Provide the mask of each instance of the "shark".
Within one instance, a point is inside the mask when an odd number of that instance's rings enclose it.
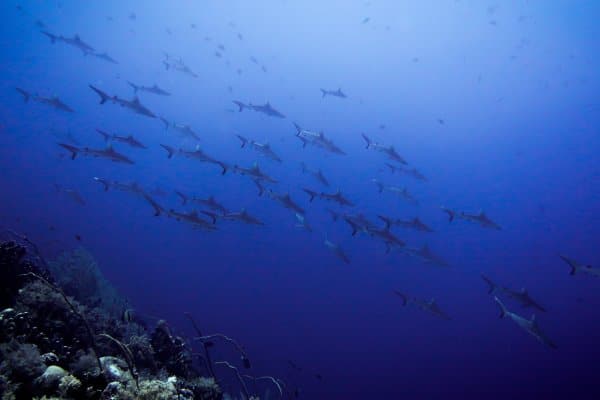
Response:
[[[398,166],[388,163],[386,163],[386,165],[390,170],[393,173],[399,172],[412,177],[417,180],[425,182],[427,181],[427,179],[420,171],[413,167],[414,168],[408,168],[400,166]]]
[[[194,227],[206,230],[211,231],[217,230],[216,226],[210,222],[200,217],[197,211],[183,212],[178,212],[170,208],[167,215],[175,219],[175,220],[185,222],[190,224]]]
[[[345,206],[354,207],[355,204],[342,195],[340,189],[337,189],[336,192],[328,194],[329,193],[323,193],[323,192],[319,194],[319,198],[326,200],[335,202],[341,205],[341,206]]]
[[[393,146],[388,146],[375,142],[363,133],[362,136],[366,143],[366,149],[371,149],[382,153],[386,155],[390,159],[404,165],[408,165],[407,164],[406,160],[397,152]]]
[[[169,96],[172,95],[168,92],[160,88],[156,83],[151,86],[149,86],[137,85],[133,83],[128,81],[128,83],[133,89],[136,94],[139,92],[144,92],[162,96]]]
[[[97,88],[92,85],[88,85],[100,98],[100,105],[104,104],[108,101],[112,102],[113,104],[117,104],[134,112],[135,113],[146,116],[152,118],[156,118],[156,115],[147,108],[143,106],[137,97],[135,97],[131,100],[122,99],[117,96],[111,96]]]
[[[104,140],[108,142],[113,141],[123,143],[129,145],[130,147],[142,149],[146,149],[147,147],[136,139],[131,135],[125,136],[120,136],[115,134],[111,134],[99,129],[95,129],[99,134],[103,136]]]
[[[280,157],[273,151],[269,143],[261,143],[244,137],[240,135],[236,135],[241,142],[240,148],[244,148],[248,146],[267,158],[274,161],[281,163],[282,161]]]
[[[252,167],[248,168],[244,168],[236,165],[233,168],[233,172],[248,176],[254,180],[262,181],[270,183],[277,183],[277,180],[276,180],[263,172],[262,171],[256,162],[255,162]]]
[[[490,229],[499,230],[503,229],[499,225],[492,220],[482,211],[476,214],[470,214],[463,212],[457,212],[451,209],[441,206],[441,210],[448,214],[449,218],[449,222],[451,222],[456,218],[479,224],[481,227]]]
[[[321,169],[313,170],[308,168],[304,162],[302,162],[301,165],[302,173],[308,174],[318,181],[320,183],[325,186],[329,187],[330,186],[329,182],[324,175]]]
[[[434,298],[428,300],[424,300],[409,296],[399,291],[395,290],[393,292],[402,299],[402,305],[406,306],[410,303],[423,311],[427,312],[441,319],[450,320],[451,318],[439,307]]]
[[[320,193],[307,188],[303,188],[302,190],[309,195],[309,202],[311,202],[316,198],[336,202],[342,206],[346,206],[353,207],[354,203],[349,200],[341,193],[340,189],[338,189],[333,193],[326,193],[322,192]]]
[[[165,59],[163,60],[163,64],[166,70],[172,70],[177,71],[194,78],[199,76],[193,71],[185,64],[181,58],[177,59],[174,58],[165,53]]]
[[[229,213],[228,209],[215,199],[215,197],[211,195],[212,196],[210,196],[206,198],[201,198],[193,197],[190,201],[204,206],[214,211],[217,211],[223,214]]]
[[[248,213],[244,207],[240,212],[228,212],[224,214],[218,214],[211,212],[203,211],[203,213],[211,217],[214,224],[218,218],[224,219],[225,220],[242,222],[246,224],[253,225],[266,225],[262,221]]]
[[[115,181],[111,181],[107,179],[98,177],[94,177],[93,180],[99,183],[103,186],[103,190],[108,191],[109,189],[120,190],[118,191],[129,192],[138,195],[144,192],[140,185],[136,182],[128,183],[123,183]]]
[[[484,274],[481,274],[481,277],[485,282],[488,286],[488,294],[500,295],[504,295],[512,299],[518,303],[525,308],[534,308],[542,312],[546,312],[546,309],[533,299],[525,288],[523,288],[519,291],[503,286],[497,284]]]
[[[538,325],[534,313],[531,318],[532,319],[527,319],[514,313],[509,311],[500,300],[499,298],[495,296],[494,299],[500,308],[500,318],[508,318],[514,322],[518,326],[537,339],[541,343],[553,349],[557,349],[557,345],[546,336],[540,329]]]
[[[418,201],[414,197],[408,190],[406,187],[401,187],[389,185],[384,184],[376,179],[372,179],[372,182],[375,183],[378,188],[378,192],[381,193],[384,191],[387,191],[398,195],[405,200],[409,202],[414,204],[418,204]]]
[[[267,115],[267,116],[279,118],[286,118],[284,114],[273,108],[269,102],[267,102],[263,105],[254,105],[251,103],[246,104],[240,101],[234,100],[233,103],[237,105],[240,113],[245,109],[246,109]]]
[[[167,158],[171,159],[175,154],[179,154],[186,158],[193,159],[202,162],[211,163],[220,166],[222,171],[221,174],[225,175],[229,168],[227,164],[212,157],[207,154],[197,146],[194,151],[189,151],[181,149],[177,150],[170,146],[164,144],[160,144],[167,152]]]
[[[85,200],[77,190],[69,188],[63,187],[64,186],[58,184],[54,184],[57,193],[63,193],[72,200],[76,203],[82,206],[85,206],[86,204]]]
[[[341,98],[347,98],[346,94],[343,93],[340,87],[336,90],[329,90],[323,89],[321,88],[320,90],[322,94],[322,98],[326,97],[327,96],[331,96]]]
[[[305,215],[305,210],[296,203],[295,203],[289,194],[290,193],[278,194],[269,189],[268,193],[269,197],[278,202],[283,206],[291,210],[296,214]]]
[[[330,210],[330,212],[334,218],[334,221],[341,217],[352,229],[351,235],[354,236],[359,233],[371,234],[371,231],[376,230],[378,227],[361,213],[357,214],[338,214]]]
[[[434,265],[442,267],[447,267],[449,266],[447,262],[439,256],[432,252],[428,245],[424,244],[421,248],[412,248],[408,247],[402,250],[402,251],[410,256],[415,257],[419,259],[426,264]]]
[[[16,91],[22,95],[26,104],[30,99],[34,101],[51,107],[58,110],[71,113],[75,111],[63,102],[56,96],[49,97],[45,97],[33,94],[25,90],[20,88],[16,88]]]
[[[41,33],[48,37],[53,45],[55,42],[61,42],[65,44],[76,48],[82,51],[84,54],[93,53],[95,52],[94,48],[83,41],[82,41],[80,37],[76,34],[71,38],[65,37],[61,35],[56,35],[51,33],[47,31],[41,31]]]
[[[385,222],[389,226],[397,226],[422,232],[426,232],[430,233],[434,230],[424,223],[417,217],[410,219],[406,220],[398,219],[394,219],[387,217],[379,215],[379,218]]]
[[[71,155],[70,159],[74,160],[78,154],[91,157],[104,158],[110,160],[114,162],[128,164],[135,164],[132,160],[128,158],[124,155],[114,150],[110,144],[104,149],[94,149],[86,147],[82,148],[63,143],[58,143],[61,147],[67,150]]]
[[[171,123],[172,128],[176,130],[180,134],[185,137],[188,137],[194,140],[199,141],[201,140],[198,134],[192,129],[190,125],[173,123],[172,125]]]
[[[345,263],[350,265],[350,260],[349,258],[343,250],[340,245],[332,242],[326,238],[324,242],[325,246],[331,250],[334,254],[335,255]]]
[[[152,207],[154,211],[154,216],[159,216],[163,213],[165,213],[165,209],[158,203],[148,194],[144,192],[141,192],[142,196]]]
[[[563,255],[559,255],[560,258],[570,266],[570,275],[574,275],[578,272],[584,273],[596,277],[600,277],[600,268],[596,268],[589,265],[583,265],[574,260],[567,257]]]
[[[306,217],[302,214],[298,213],[294,213],[297,223],[295,226],[297,228],[303,229],[309,232],[312,232],[313,230],[309,223],[307,222]]]
[[[381,228],[375,228],[369,227],[365,229],[367,233],[374,238],[381,240],[385,243],[386,247],[386,253],[390,252],[392,247],[404,247],[405,243],[393,234],[388,226]]]
[[[323,132],[315,132],[306,130],[301,128],[297,123],[293,123],[296,129],[296,135],[301,141],[304,149],[308,143],[331,153],[342,155],[346,155],[346,153],[340,148],[330,139],[325,136]]]
[[[89,52],[85,54],[88,55],[88,54],[104,61],[114,64],[120,64],[106,52],[101,53],[93,52]]]

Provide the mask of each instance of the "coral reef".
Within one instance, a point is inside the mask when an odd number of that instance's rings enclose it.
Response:
[[[121,318],[121,314],[129,312],[124,301],[102,276],[96,262],[88,252],[81,248],[63,255],[47,265],[40,256],[32,255],[31,243],[22,238],[26,243],[15,240],[0,242],[0,369],[0,394],[3,399],[140,399],[221,400],[223,395],[214,378],[203,377],[193,365],[192,351],[184,338],[173,335],[166,321],[160,321],[152,331],[130,318]]]

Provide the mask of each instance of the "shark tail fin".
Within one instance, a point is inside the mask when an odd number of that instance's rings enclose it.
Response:
[[[385,216],[379,215],[378,214],[378,218],[383,221],[385,225],[385,229],[390,229],[393,221],[392,220],[391,218]]]
[[[394,174],[396,169],[393,165],[389,163],[385,163],[385,164],[390,170],[392,174]]]
[[[168,159],[171,159],[175,153],[175,149],[172,147],[167,145],[161,144],[159,145],[164,148],[167,152],[168,153],[167,156]]]
[[[61,143],[59,143],[59,147],[60,146],[67,150],[71,155],[70,159],[74,160],[79,152],[82,150],[72,145]]]
[[[481,273],[481,277],[485,282],[488,286],[488,294],[491,294],[496,290],[497,286],[492,280],[485,275]]]
[[[495,296],[494,299],[499,306],[500,308],[500,318],[503,318],[507,315],[508,311],[504,305],[499,299],[499,298]]]
[[[377,185],[378,189],[379,194],[380,193],[383,193],[384,189],[384,185],[380,182],[376,180],[372,181]]]
[[[99,129],[96,129],[96,132],[100,134],[104,139],[105,141],[109,141],[111,136],[111,135],[106,132]]]
[[[25,104],[26,103],[30,100],[31,94],[23,89],[17,87],[16,90],[18,92],[23,96]]]
[[[247,145],[248,141],[248,139],[240,135],[237,135],[236,133],[237,138],[241,141],[240,147],[243,148]]]
[[[90,88],[100,96],[100,104],[104,104],[106,101],[110,99],[110,96],[105,93],[92,85],[89,85]]]
[[[184,194],[181,192],[176,190],[175,193],[175,194],[181,198],[182,205],[186,205],[188,201],[188,197]]]
[[[136,85],[131,82],[127,81],[127,82],[133,89],[135,94],[136,92],[136,95],[139,89],[139,86]]]
[[[303,189],[305,193],[307,193],[309,196],[309,202],[312,202],[314,199],[317,193],[311,190],[307,189]]]
[[[446,213],[447,213],[449,218],[449,222],[452,222],[454,220],[456,213],[456,212],[450,209],[446,208],[442,206],[442,210]]]
[[[221,175],[225,175],[227,173],[228,169],[228,165],[222,162],[218,162],[219,165],[222,169]]]
[[[327,93],[327,91],[321,88],[320,90],[322,94],[322,98],[326,97]]]
[[[168,129],[169,127],[169,121],[165,118],[161,116],[159,116],[160,121],[165,125],[165,129]]]
[[[108,191],[109,190],[109,186],[107,181],[103,179],[98,177],[94,177],[93,179],[97,182],[98,182],[103,185],[104,191]]]
[[[217,214],[213,212],[207,211],[202,211],[200,212],[206,215],[211,218],[213,226],[217,221]]]
[[[261,197],[264,193],[265,189],[263,185],[261,184],[259,180],[255,179],[253,181],[258,189],[258,196]]]
[[[55,43],[57,38],[56,35],[50,33],[46,31],[42,31],[42,34],[46,35],[50,39],[52,44],[54,44]]]
[[[365,141],[366,143],[366,147],[364,148],[368,149],[372,146],[372,142],[370,138],[368,137],[363,133],[361,135]]]
[[[401,292],[396,290],[392,291],[398,296],[400,297],[402,301],[402,305],[405,306],[408,304],[408,296]]]
[[[242,112],[245,107],[246,107],[245,104],[239,101],[233,101],[233,103],[237,105],[239,109],[239,110],[237,111]]]

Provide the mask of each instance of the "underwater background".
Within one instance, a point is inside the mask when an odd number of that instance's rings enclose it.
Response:
[[[191,312],[206,332],[219,332],[236,338],[252,356],[254,375],[275,375],[306,399],[461,398],[597,398],[600,394],[600,332],[598,279],[590,274],[570,274],[559,254],[599,267],[600,209],[600,25],[600,3],[589,1],[283,1],[39,1],[1,2],[0,155],[0,225],[27,235],[48,259],[82,246],[93,255],[106,279],[149,324],[164,318],[178,335],[195,336],[183,312]],[[425,245],[445,263],[426,263],[377,239],[369,227],[355,235],[344,221],[333,221],[327,209],[342,213],[363,213],[381,227],[378,215],[425,221],[433,233],[393,227],[392,232],[413,249]],[[523,288],[548,311],[540,312],[504,300],[510,310],[528,319],[535,313],[537,323],[558,349],[543,345],[500,314],[481,274],[516,290]],[[188,225],[168,211],[189,212],[203,207],[183,203],[174,191],[205,198],[212,195],[232,211],[246,209],[265,226],[218,220],[214,232]],[[108,145],[95,129],[136,138],[148,148],[138,149],[113,141],[112,147],[135,162],[133,166],[83,154],[74,158],[56,143],[101,149]],[[139,101],[157,116],[153,119],[99,98],[88,85],[130,101],[135,96],[129,83],[164,88],[171,96],[139,92]],[[395,150],[427,180],[392,171],[385,154],[367,148],[361,133]],[[146,198],[103,187],[92,178],[136,183],[167,211],[156,217]],[[177,154],[170,158],[160,144],[191,151],[199,147],[231,168],[223,176],[219,167]],[[344,151],[343,155],[298,140],[294,124],[325,135]],[[278,181],[259,197],[255,183],[232,166],[249,168],[254,164]],[[313,232],[298,228],[295,214],[273,199],[269,191],[289,196],[304,209]],[[117,64],[48,38],[42,31],[71,38],[76,34],[100,54],[106,52]],[[502,229],[490,229],[456,217],[451,223],[442,206],[476,215],[481,210]],[[402,301],[393,290],[435,302],[450,318],[444,319]],[[247,147],[242,148],[236,134],[270,145],[282,161],[274,161]],[[343,207],[320,198],[310,201],[303,188],[325,193],[341,192],[356,206]],[[46,98],[57,96],[75,112],[60,111],[32,98],[26,103],[16,87]],[[280,119],[248,108],[240,112],[234,101],[257,105],[267,103],[286,116]],[[417,201],[407,201],[391,189],[380,192],[371,179],[408,190]],[[223,389],[237,396],[237,382],[222,370]],[[301,169],[301,163],[326,175],[329,188]],[[190,125],[200,140],[179,134],[173,124]],[[324,241],[339,245],[349,259],[346,264]],[[164,66],[174,59],[178,66],[185,64],[196,76]],[[215,349],[215,359],[236,358],[226,350]],[[342,90],[346,98],[323,94],[319,89]],[[158,115],[173,123],[166,130]]]

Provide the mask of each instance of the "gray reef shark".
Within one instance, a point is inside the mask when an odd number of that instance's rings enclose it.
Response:
[[[567,263],[570,267],[570,275],[574,275],[578,272],[584,273],[596,277],[600,277],[600,268],[595,268],[590,265],[583,265],[563,255],[559,255],[560,258]]]
[[[234,100],[233,103],[237,105],[239,109],[239,113],[246,109],[264,114],[271,117],[281,118],[285,118],[285,115],[284,115],[271,106],[269,102],[267,102],[263,105],[254,105],[250,103],[247,104],[240,101]]]
[[[156,118],[156,115],[149,110],[149,109],[142,105],[137,97],[134,97],[131,101],[119,98],[118,96],[111,96],[97,88],[92,85],[89,85],[90,88],[100,96],[100,105],[104,104],[108,101],[117,104],[134,112],[138,114],[146,116],[152,118]]]
[[[46,105],[61,111],[70,112],[74,112],[74,110],[63,102],[56,96],[50,97],[45,97],[37,95],[32,94],[20,88],[16,88],[17,92],[21,94],[24,98],[24,102],[27,103],[31,99],[36,102]]]
[[[108,142],[112,141],[119,142],[126,144],[134,148],[146,149],[147,147],[140,142],[131,135],[125,136],[120,136],[115,134],[111,134],[99,129],[95,129],[99,134],[103,136],[104,140]]]
[[[156,84],[152,85],[154,86],[149,86],[137,85],[133,83],[128,81],[128,84],[134,89],[134,93],[143,92],[164,96],[168,96],[172,95],[168,92],[162,89]]]
[[[470,214],[463,212],[459,213],[455,211],[442,206],[441,208],[444,212],[448,214],[449,218],[449,222],[451,222],[455,219],[460,219],[464,220],[478,224],[482,227],[490,229],[501,230],[501,227],[493,221],[482,211],[477,214]]]
[[[342,92],[341,88],[339,88],[336,90],[329,90],[323,89],[321,88],[320,90],[322,94],[322,98],[323,98],[329,95],[330,96],[342,98],[347,98],[347,96]]]
[[[240,135],[236,135],[241,142],[240,148],[245,148],[247,145],[262,155],[274,161],[281,163],[282,161],[280,157],[272,150],[270,144],[266,143],[261,143],[244,137]]]
[[[400,156],[393,146],[386,146],[382,144],[373,141],[363,133],[362,136],[366,143],[366,149],[372,149],[376,151],[383,153],[388,156],[388,158],[401,164],[407,165],[407,163],[404,158]]]
[[[403,306],[410,304],[412,304],[418,308],[431,314],[437,317],[447,320],[451,319],[437,304],[434,298],[428,301],[419,299],[417,298],[411,297],[401,292],[394,290],[393,292],[402,299]]]
[[[74,47],[80,50],[85,54],[90,53],[94,53],[95,51],[93,47],[84,42],[80,39],[79,35],[75,34],[72,38],[65,37],[61,35],[55,35],[49,32],[45,31],[40,32],[49,38],[50,38],[52,44],[57,42],[61,42]]]
[[[509,311],[500,300],[497,296],[493,298],[501,309],[500,318],[508,317],[510,319],[518,326],[537,339],[541,343],[553,349],[557,348],[556,344],[551,341],[540,329],[536,321],[535,314],[529,320]]]
[[[94,149],[86,147],[81,148],[67,144],[61,143],[57,143],[62,147],[68,151],[71,155],[70,159],[74,160],[78,154],[91,157],[104,158],[115,162],[127,164],[133,164],[135,163],[124,155],[114,150],[110,144],[104,149]]]
[[[320,183],[328,187],[330,186],[329,182],[324,175],[321,170],[322,169],[315,170],[309,169],[303,161],[301,164],[302,173],[308,174],[310,175]]]
[[[497,284],[484,274],[481,274],[481,278],[485,281],[488,286],[488,294],[500,295],[504,295],[512,299],[523,307],[526,308],[534,308],[542,312],[546,312],[546,309],[534,300],[529,294],[527,290],[523,288],[519,291],[503,286]]]

